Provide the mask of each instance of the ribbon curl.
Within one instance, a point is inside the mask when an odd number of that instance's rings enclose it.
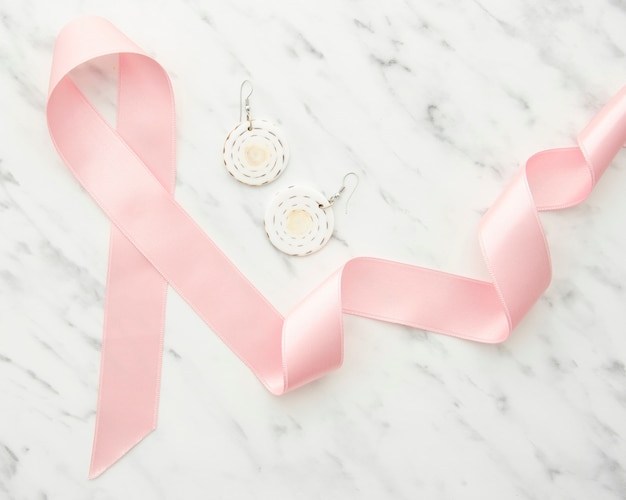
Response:
[[[487,343],[503,342],[548,286],[551,278],[550,256],[537,211],[561,209],[583,201],[626,140],[626,88],[620,91],[579,135],[577,147],[544,151],[532,156],[481,220],[479,234],[483,255],[493,281],[488,282],[382,259],[358,258],[349,261],[298,304],[285,318],[267,301],[174,200],[175,156],[175,115],[172,88],[165,70],[104,18],[82,18],[67,25],[59,35],[54,52],[47,112],[49,132],[60,155],[86,191],[92,196],[112,222],[98,405],[90,477],[98,476],[156,427],[164,324],[165,294],[169,283],[274,394],[282,394],[340,367],[343,355],[342,312]],[[115,130],[95,110],[71,79],[71,70],[98,57],[117,53],[119,64],[117,124]]]

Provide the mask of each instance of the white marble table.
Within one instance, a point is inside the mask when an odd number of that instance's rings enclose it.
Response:
[[[344,367],[318,382],[279,398],[270,395],[174,292],[169,293],[159,428],[98,480],[86,480],[96,406],[109,223],[63,165],[49,139],[43,114],[54,38],[65,23],[78,15],[95,14],[108,18],[170,71],[177,100],[179,155],[176,198],[262,292],[284,313],[350,256],[373,255],[477,277],[486,277],[476,238],[479,219],[524,161],[540,149],[574,145],[577,132],[626,81],[626,4],[620,0],[545,1],[509,0],[255,2],[78,0],[2,2],[0,16],[0,499],[336,499],[626,499],[626,239],[621,215],[626,212],[626,155],[619,156],[586,202],[576,208],[542,215],[552,252],[554,278],[547,292],[504,345],[483,345],[348,316]],[[276,189],[299,181],[330,194],[349,170],[361,177],[347,215],[337,206],[335,238],[320,253],[304,258],[285,257],[268,244],[261,226],[265,204]],[[238,86],[245,77],[254,81],[254,111],[281,124],[292,148],[291,164],[277,182],[257,190],[234,183],[220,163],[223,137],[238,119]]]

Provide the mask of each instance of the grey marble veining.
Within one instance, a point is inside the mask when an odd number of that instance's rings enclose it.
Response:
[[[626,158],[620,154],[587,201],[573,209],[541,215],[552,252],[554,279],[547,292],[504,345],[484,345],[347,316],[344,368],[283,398],[271,396],[173,291],[169,293],[159,428],[97,481],[86,480],[95,415],[109,222],[63,166],[48,138],[44,112],[54,38],[64,24],[78,15],[95,14],[108,18],[168,69],[176,94],[178,130],[177,200],[270,300],[284,313],[350,256],[371,255],[486,278],[476,237],[479,219],[528,156],[545,148],[570,146],[591,117],[626,81],[626,6],[619,0],[378,2],[174,1],[27,0],[0,4],[0,499],[342,498],[437,499],[626,499],[626,245],[621,216],[626,210]],[[265,205],[275,190],[299,182],[331,194],[351,170],[361,179],[347,212],[336,206],[336,236],[320,253],[301,259],[281,255],[267,242],[262,226]],[[284,131],[293,154],[288,168],[274,184],[256,189],[236,184],[220,163],[223,139],[239,118],[238,86],[246,77],[254,81],[254,114],[277,121]],[[111,111],[110,93],[96,96]]]

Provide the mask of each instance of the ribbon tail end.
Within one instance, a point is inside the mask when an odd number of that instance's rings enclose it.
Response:
[[[115,450],[110,449],[113,447],[108,443],[101,445],[96,442],[94,443],[88,477],[89,481],[99,477],[156,429],[156,424],[133,440],[130,444],[117,446]]]

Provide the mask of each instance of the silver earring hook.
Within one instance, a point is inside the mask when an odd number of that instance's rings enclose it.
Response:
[[[352,175],[355,177],[355,183],[353,187],[350,192],[345,204],[345,213],[347,214],[348,204],[356,189],[359,183],[359,179],[358,175],[354,172],[348,172],[343,178],[342,185],[339,190],[328,198],[328,203],[325,205],[319,205],[321,209],[326,209],[332,207],[337,199],[342,196],[347,186],[346,181],[349,176]]]
[[[252,83],[248,80],[244,80],[241,85],[240,90],[240,122],[243,118],[243,112],[245,108],[246,119],[249,123],[248,129],[252,131],[252,122],[250,114],[250,98],[254,90]],[[244,99],[243,95],[246,84],[250,87],[250,91]]]

